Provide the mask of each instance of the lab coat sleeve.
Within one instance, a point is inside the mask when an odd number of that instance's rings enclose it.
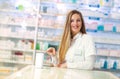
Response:
[[[76,61],[72,62],[67,62],[67,67],[70,68],[84,69],[90,70],[93,69],[95,61],[95,52],[96,54],[95,50],[95,46],[91,36],[86,35],[83,37],[83,41],[82,41],[84,45],[83,49],[85,53],[84,58],[84,60],[83,61],[79,61],[75,62]]]
[[[84,48],[83,48],[85,53],[85,57],[87,57],[91,55],[95,55],[96,54],[94,41],[93,40],[91,36],[90,35],[86,35],[88,36],[85,36],[83,41],[84,43]]]
[[[87,57],[85,61],[79,62],[66,62],[67,66],[67,68],[71,68],[80,69],[92,70],[94,66],[95,58],[95,57],[96,56],[92,55],[88,57]]]

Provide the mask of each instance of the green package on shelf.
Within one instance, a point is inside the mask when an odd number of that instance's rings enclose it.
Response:
[[[116,32],[117,28],[116,30],[116,26],[113,26],[112,31],[115,32]]]
[[[104,31],[104,25],[98,25],[97,30],[100,31]]]
[[[46,41],[44,44],[44,50],[47,50],[48,49],[48,45],[49,45]]]
[[[62,2],[68,2],[68,0],[62,0]]]
[[[104,64],[102,68],[103,69],[107,69],[108,67],[108,63],[105,59]]]
[[[24,10],[24,6],[22,5],[18,5],[18,10],[23,11]]]
[[[117,68],[117,62],[115,61],[113,65],[113,68],[111,68],[116,70]]]
[[[72,3],[76,3],[77,0],[72,0]]]
[[[36,50],[40,50],[40,44],[38,42],[36,45]]]

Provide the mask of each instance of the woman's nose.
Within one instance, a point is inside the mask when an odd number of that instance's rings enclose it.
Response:
[[[74,21],[74,25],[77,25],[77,21]]]

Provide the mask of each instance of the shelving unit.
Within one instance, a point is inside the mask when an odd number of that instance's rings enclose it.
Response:
[[[22,0],[0,0],[0,75],[1,73],[0,78],[3,79],[4,79],[4,76],[2,75],[9,75],[17,71],[21,68],[25,66],[30,64],[34,64],[35,59],[35,55],[36,37],[38,24],[39,8],[39,0],[26,0],[28,1]]]

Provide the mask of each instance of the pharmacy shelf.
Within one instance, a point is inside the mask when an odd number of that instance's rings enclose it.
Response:
[[[27,64],[25,65],[34,64],[32,62],[24,61],[18,61],[7,59],[9,60],[0,59],[0,62],[3,63],[9,63],[22,64]]]
[[[99,43],[112,44],[120,44],[120,39],[115,39],[105,38],[97,37],[98,36],[94,37],[93,36],[94,42]]]
[[[17,33],[14,35],[10,34],[4,35],[6,34],[2,35],[4,34],[0,34],[0,37],[5,38],[11,38],[20,39],[24,39],[28,40],[26,39],[33,40],[34,40],[34,38],[29,36],[23,36],[17,35]],[[25,35],[25,34],[24,33],[24,35]]]
[[[99,32],[86,32],[91,35],[92,35],[93,39],[94,42],[98,43],[109,44],[120,45],[120,38],[119,34],[120,34],[119,32],[105,32],[99,31],[101,32],[97,31]]]
[[[93,11],[89,9],[84,9],[80,7],[81,8],[75,8],[77,9],[82,13],[84,17],[88,17],[97,18],[105,20],[109,20],[107,21],[112,20],[118,22],[119,22],[120,19],[116,17],[113,17],[111,14],[111,17],[107,15],[102,12],[98,11]],[[48,13],[40,12],[40,15],[53,16],[57,16],[55,17],[60,16],[66,16],[67,12],[59,14],[61,13],[59,12],[55,14],[51,13]],[[119,18],[120,16],[119,14],[118,14],[117,15]],[[76,5],[76,4],[75,3],[75,5]]]
[[[32,10],[30,11],[28,11],[19,10],[15,9],[17,10],[13,9],[15,10],[10,9],[12,10],[8,9],[0,9],[1,12],[4,12],[15,13],[28,14],[30,14],[35,15],[38,11],[37,12],[35,8],[33,11]]]
[[[49,13],[40,12],[40,15],[51,16],[57,16],[57,14]]]
[[[54,29],[57,30],[55,29],[63,30],[63,27],[51,26],[41,26],[41,25],[37,28],[41,28],[50,29]]]
[[[107,57],[111,57],[120,58],[120,56],[112,56],[108,55],[96,54],[96,56]]]
[[[20,22],[14,22],[6,21],[8,22],[4,21],[3,22],[3,18],[2,21],[0,18],[0,24],[7,25],[17,26],[21,26],[22,28],[22,22],[20,25]],[[24,27],[36,27],[36,24],[31,24],[30,22],[33,22],[31,21],[28,23],[26,21],[26,25],[28,25]],[[33,21],[35,21],[34,19]]]
[[[60,39],[52,38],[44,38],[38,37],[37,40],[48,41],[59,42],[60,42]]]
[[[33,52],[35,51],[31,49],[27,49],[21,48],[22,49],[18,48],[12,48],[4,47],[0,46],[0,50],[4,50],[15,51],[20,51],[29,52]]]
[[[66,14],[62,14],[56,13],[57,14],[50,13],[46,12],[48,13],[40,12],[40,15],[45,16],[51,16],[55,17],[62,16],[66,17]]]
[[[46,53],[46,51],[44,50],[36,50],[37,53]]]
[[[7,63],[8,64],[12,64],[12,63],[25,65],[28,64],[34,64],[35,56],[35,49],[36,43],[37,29],[38,25],[39,13],[40,0],[29,0],[25,1],[25,5],[21,3],[20,4],[18,3],[22,1],[21,0],[17,1],[16,0],[13,2],[12,0],[8,0],[6,1],[2,0],[1,2],[0,0],[0,4],[3,4],[0,7],[0,39],[2,44],[0,45],[1,55],[0,61],[5,67]],[[16,52],[18,51],[22,52],[22,55],[16,55]],[[24,43],[20,42],[24,40],[25,41]],[[24,2],[23,0],[22,2]]]

